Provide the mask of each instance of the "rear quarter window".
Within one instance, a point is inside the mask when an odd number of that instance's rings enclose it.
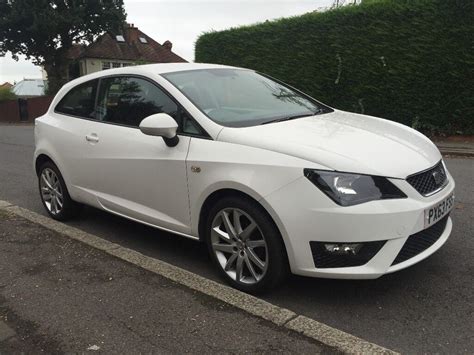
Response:
[[[55,108],[55,112],[76,116],[87,118],[95,118],[95,99],[98,80],[93,80],[79,85],[71,89],[61,100]]]

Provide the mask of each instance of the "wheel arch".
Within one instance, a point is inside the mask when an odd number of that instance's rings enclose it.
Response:
[[[49,161],[56,165],[57,166],[59,170],[59,168],[55,161],[49,156],[46,154],[42,153],[38,155],[35,160],[35,171],[37,176],[39,176],[39,170],[41,166],[45,163]]]
[[[214,202],[222,198],[230,196],[237,196],[251,201],[260,207],[270,218],[279,232],[282,239],[288,262],[289,260],[289,248],[290,246],[287,242],[287,236],[286,231],[281,221],[278,217],[275,212],[262,198],[258,199],[250,194],[235,188],[220,188],[209,194],[203,202],[199,211],[198,232],[199,241],[204,241],[205,229],[205,224],[210,208]]]
[[[56,167],[59,171],[70,194],[71,194],[69,179],[68,175],[64,173],[64,169],[62,169],[62,165],[58,163],[57,159],[52,158],[52,155],[42,151],[41,152],[37,152],[37,156],[34,159],[34,167],[36,175],[39,176],[39,170],[44,163],[46,162],[50,162],[56,166]]]

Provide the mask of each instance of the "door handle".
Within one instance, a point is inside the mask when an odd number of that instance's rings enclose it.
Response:
[[[98,138],[97,134],[93,133],[89,135],[86,135],[86,141],[90,142],[95,143],[99,142],[99,138]]]

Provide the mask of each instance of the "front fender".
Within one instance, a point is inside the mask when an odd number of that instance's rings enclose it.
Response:
[[[190,144],[186,165],[188,180],[189,198],[191,221],[191,230],[194,236],[198,236],[199,218],[204,203],[211,194],[219,190],[228,189],[236,190],[250,196],[257,201],[263,200],[266,196],[303,176],[303,168],[322,168],[316,164],[297,158],[263,149],[223,142],[193,138]],[[271,211],[267,210],[272,216]]]

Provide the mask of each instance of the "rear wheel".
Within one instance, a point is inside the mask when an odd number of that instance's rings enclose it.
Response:
[[[271,219],[261,206],[249,199],[238,197],[226,197],[215,204],[209,213],[206,226],[206,240],[210,254],[215,264],[226,281],[236,288],[246,292],[256,293],[273,288],[284,279],[288,272],[288,263],[285,248],[279,232]]]
[[[79,211],[81,206],[71,199],[64,181],[56,165],[49,161],[42,164],[40,168],[38,177],[39,181],[39,189],[42,202],[49,215],[54,219],[62,221],[67,220],[76,215]]]

